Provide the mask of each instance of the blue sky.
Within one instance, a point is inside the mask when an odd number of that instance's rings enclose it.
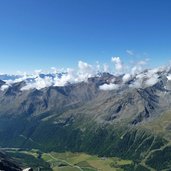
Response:
[[[102,63],[110,62],[112,56],[120,56],[123,61],[127,63],[143,59],[148,58],[151,66],[157,66],[167,64],[171,57],[171,0],[0,0],[0,72],[14,72],[18,70],[25,71],[30,71],[36,69],[48,69],[53,66],[61,68],[64,67],[76,67],[77,61],[81,60],[92,64],[98,61]],[[125,50],[130,50],[134,52],[132,56],[127,54]]]

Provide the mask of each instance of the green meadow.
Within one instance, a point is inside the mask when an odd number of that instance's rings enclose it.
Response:
[[[14,149],[6,149],[7,154],[12,157],[20,164],[22,163],[22,168],[29,167],[33,167],[34,171],[38,170],[38,168],[41,168],[41,170],[45,171],[124,171],[126,167],[127,168],[131,168],[133,163],[131,160],[125,160],[115,157],[99,157],[95,155],[91,155],[83,153],[74,153],[70,152],[58,153],[57,152],[43,153],[38,150],[32,150],[26,151],[28,150]]]

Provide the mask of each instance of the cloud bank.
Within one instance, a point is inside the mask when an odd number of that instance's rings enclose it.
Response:
[[[155,85],[159,80],[159,73],[166,71],[165,75],[166,75],[167,80],[171,80],[171,73],[168,72],[170,68],[164,67],[152,69],[145,70],[145,67],[148,61],[147,59],[139,61],[128,67],[128,65],[124,64],[120,57],[111,57],[111,64],[114,64],[113,69],[109,69],[113,65],[107,64],[101,64],[97,61],[95,65],[92,65],[80,60],[76,69],[68,68],[66,70],[62,69],[58,69],[54,67],[52,67],[50,72],[45,73],[41,70],[35,70],[33,74],[21,73],[18,75],[14,75],[0,74],[0,78],[4,78],[5,84],[0,87],[0,91],[4,91],[15,83],[23,81],[27,84],[21,88],[22,91],[26,91],[30,89],[36,89],[40,90],[40,89],[52,86],[65,86],[69,84],[75,84],[81,82],[87,82],[88,78],[96,76],[99,77],[105,72],[109,72],[111,74],[116,76],[121,77],[121,82],[116,83],[112,80],[108,81],[104,84],[99,86],[99,89],[103,91],[108,91],[117,90],[121,88],[125,85],[131,88],[144,88]]]
[[[114,64],[115,65],[115,69],[117,73],[121,73],[123,69],[123,67],[124,67],[122,62],[120,58],[121,57],[112,57],[111,60]]]
[[[119,87],[119,85],[110,83],[111,84],[104,84],[100,86],[99,87],[100,90],[105,90],[103,91],[112,90],[117,90]]]

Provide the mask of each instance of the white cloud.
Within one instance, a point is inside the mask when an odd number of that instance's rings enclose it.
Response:
[[[143,71],[144,67],[147,63],[147,59],[139,61],[135,64],[134,65],[131,70],[131,75],[135,75]]]
[[[131,85],[130,83],[129,87],[134,88],[142,88],[142,80],[135,80]]]
[[[171,78],[171,74],[170,73],[167,77],[167,78],[170,82]]]
[[[6,85],[2,85],[0,89],[2,90],[0,91],[3,91],[9,88],[9,85],[5,84]]]
[[[126,50],[126,53],[131,56],[135,55],[133,54],[135,53],[131,50]]]
[[[77,80],[77,76],[76,71],[70,68],[67,68],[67,70],[65,74],[64,74],[59,78],[60,77],[55,77],[54,81],[55,81],[54,87],[55,86],[64,86],[68,84],[69,83],[74,83],[79,82]]]
[[[38,69],[34,71],[35,75],[37,76],[42,73],[42,70],[40,69]]]
[[[145,83],[146,86],[151,86],[155,85],[158,81],[158,76],[159,75],[155,74],[153,75],[147,79],[147,81]]]
[[[52,73],[55,74],[59,71],[58,70],[56,67],[51,67]]]
[[[96,73],[96,71],[93,66],[85,62],[81,61],[79,61],[78,64],[78,81],[87,81],[87,79],[95,75]]]
[[[124,75],[122,79],[124,84],[126,82],[131,78],[131,75],[128,73]]]
[[[51,77],[46,77],[42,78],[38,76],[38,77],[33,80],[29,82],[26,81],[27,85],[21,88],[22,91],[31,89],[35,89],[34,88],[39,90],[40,89],[51,86],[53,85],[53,81]]]
[[[156,84],[159,80],[159,75],[156,73],[161,69],[157,68],[155,69],[148,70],[144,72],[140,72],[142,73],[136,75],[134,82],[130,85],[130,87],[139,88],[143,88],[152,86]]]
[[[79,61],[78,64],[79,71],[82,73],[91,73],[93,69],[92,65],[89,64],[85,62],[81,61]]]
[[[98,73],[101,69],[100,63],[97,61],[96,62],[96,69]]]
[[[110,65],[104,64],[103,65],[103,71],[105,72],[109,72],[110,71],[109,66]]]
[[[100,86],[99,87],[100,90],[108,91],[111,90],[117,90],[119,87],[119,85],[110,83],[111,84],[104,84]]]
[[[68,69],[64,72],[62,74],[59,78],[58,74],[58,70],[56,68],[52,67],[53,73],[51,74],[54,74],[53,77],[49,76],[45,76],[44,78],[41,78],[40,75],[42,72],[41,70],[36,70],[33,75],[30,76],[31,78],[32,79],[28,79],[29,76],[27,76],[27,79],[25,77],[26,82],[26,86],[23,87],[22,90],[26,90],[33,89],[33,88],[40,89],[51,86],[64,86],[70,83],[72,84],[84,81],[87,81],[88,78],[95,76],[96,73],[98,68],[91,65],[85,62],[81,61],[79,61],[78,64],[78,70],[75,70],[71,68],[66,68]],[[100,64],[99,67],[100,69]]]
[[[121,57],[112,57],[111,60],[114,64],[115,65],[115,69],[119,74],[123,69],[123,64],[120,58]]]
[[[81,61],[78,62],[78,66],[76,69],[68,68],[66,70],[62,69],[57,69],[54,67],[51,68],[51,72],[46,73],[41,70],[35,70],[33,74],[21,73],[20,73],[19,77],[17,76],[12,80],[13,79],[4,80],[7,84],[2,87],[1,85],[1,90],[4,90],[10,86],[14,83],[24,81],[26,82],[26,86],[22,87],[23,92],[25,90],[34,89],[32,88],[40,89],[51,86],[64,86],[68,84],[74,84],[80,82],[84,82],[88,80],[88,78],[96,76],[100,76],[99,72],[107,72],[111,73],[108,64],[104,64],[102,65],[98,62],[97,61],[95,65],[91,65],[85,62]],[[133,80],[130,86],[130,87],[139,88],[144,88],[150,86],[151,86],[157,83],[159,79],[158,73],[164,71],[168,72],[170,68],[159,68],[151,70],[144,70],[145,66],[146,65],[148,60],[147,59],[136,62],[132,67],[129,67],[129,65],[123,65],[123,63],[120,57],[112,57],[110,62],[114,63],[115,67],[116,75],[123,74],[122,81],[122,83],[118,84],[114,84],[114,80],[108,80],[108,84],[101,85],[99,88],[102,90],[112,90],[117,89],[131,79]],[[168,80],[171,80],[171,73],[170,75],[166,74]]]

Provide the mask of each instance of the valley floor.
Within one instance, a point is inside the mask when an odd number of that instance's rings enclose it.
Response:
[[[4,149],[8,155],[16,159],[17,163],[22,164],[23,169],[25,167],[33,167],[34,171],[37,171],[39,167],[40,169],[41,167],[41,171],[118,171],[131,170],[131,169],[133,162],[130,160],[125,160],[115,157],[109,157],[111,158],[103,157],[99,157],[94,155],[90,155],[83,153],[75,153],[69,152],[61,153],[53,152],[47,153],[43,153],[37,150],[32,150],[12,149]]]

